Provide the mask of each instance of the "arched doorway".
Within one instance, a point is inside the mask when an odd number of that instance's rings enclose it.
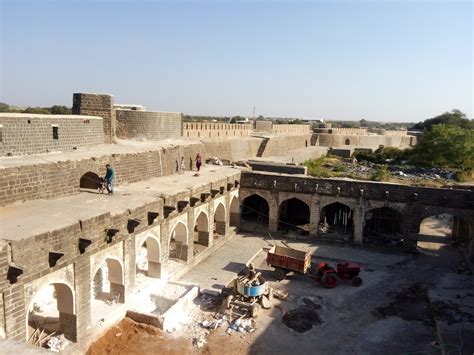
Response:
[[[161,278],[161,250],[160,245],[158,240],[153,237],[148,236],[141,246],[137,251],[136,264],[136,269],[137,275],[143,275],[154,278]]]
[[[320,215],[320,219],[318,227],[318,235],[323,237],[325,236],[333,238],[339,236],[345,239],[352,239],[354,234],[353,210],[348,206],[339,202],[335,202],[322,208]]]
[[[67,284],[61,283],[51,283],[38,291],[30,303],[27,316],[27,341],[32,344],[38,343],[37,346],[46,346],[47,341],[46,336],[52,333],[59,335],[63,334],[68,339],[72,341],[77,341],[76,319],[73,292]]]
[[[80,181],[80,188],[83,189],[87,189],[92,190],[90,189],[97,190],[101,185],[102,181],[101,177],[97,174],[93,172],[90,171],[81,176]]]
[[[420,252],[433,255],[440,255],[440,253],[446,251],[450,245],[463,245],[468,246],[472,238],[472,227],[470,223],[464,219],[452,214],[445,213],[441,213],[424,218],[420,223],[417,246]]]
[[[287,232],[293,231],[300,235],[309,235],[310,209],[308,205],[304,202],[299,199],[295,198],[290,198],[290,199],[283,201],[280,206],[279,213],[279,220],[278,229],[284,233],[289,233]]]
[[[241,217],[242,223],[245,223],[245,226],[255,226],[259,224],[261,225],[268,226],[269,222],[269,205],[267,201],[259,195],[254,194],[247,197],[242,201],[241,208]]]
[[[348,139],[345,140],[345,145],[350,145],[350,140]]]
[[[233,196],[231,201],[230,208],[230,226],[237,227],[240,223],[240,207],[239,200],[237,196]]]
[[[207,214],[203,211],[201,211],[196,219],[195,223],[194,234],[194,246],[193,251],[194,255],[206,249],[209,245],[209,220]]]
[[[112,258],[106,258],[106,259],[97,270],[93,278],[92,285],[93,294],[92,295],[94,299],[110,305],[120,303],[124,303],[125,294],[124,293],[123,271],[121,263],[117,260]]]
[[[169,258],[172,259],[186,261],[188,260],[188,231],[186,226],[181,222],[179,222],[174,229],[171,234],[170,239],[169,254]]]
[[[403,219],[401,214],[395,210],[387,207],[383,207],[374,209],[368,212],[365,217],[365,224],[363,234],[364,242],[388,245],[395,245],[400,244],[403,240],[402,221]]]
[[[226,211],[224,205],[221,203],[219,203],[216,208],[214,212],[214,227],[215,225],[214,234],[214,239],[216,239],[220,236],[224,236],[227,234],[226,225]]]

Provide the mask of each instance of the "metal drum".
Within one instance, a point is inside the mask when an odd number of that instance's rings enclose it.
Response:
[[[266,281],[261,275],[258,279],[260,285],[245,285],[248,280],[245,276],[245,278],[238,278],[236,284],[237,288],[237,292],[242,295],[248,297],[257,297],[261,296],[267,292],[267,288],[268,286]]]

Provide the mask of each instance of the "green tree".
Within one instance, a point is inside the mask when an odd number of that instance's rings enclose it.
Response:
[[[459,169],[463,171],[470,171],[474,170],[474,129],[464,129],[458,126],[441,124],[434,125],[422,135],[418,144],[413,148],[412,157],[412,161],[420,165],[447,167]]]
[[[28,107],[28,108],[22,111],[22,113],[26,113],[41,114],[51,114],[50,110],[48,108],[34,107]]]
[[[474,129],[474,121],[468,119],[464,113],[454,108],[451,112],[446,112],[440,115],[433,118],[428,119],[423,122],[419,122],[412,127],[414,129],[430,129],[434,126],[440,124],[456,126],[469,129]]]
[[[9,112],[10,108],[8,104],[0,102],[0,112]]]
[[[68,115],[72,113],[72,110],[69,108],[65,106],[59,105],[55,105],[50,108],[50,110],[51,114],[55,114]]]

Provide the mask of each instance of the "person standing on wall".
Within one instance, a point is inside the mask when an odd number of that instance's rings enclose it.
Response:
[[[199,153],[197,153],[195,160],[196,168],[198,173],[199,173],[201,165],[202,165],[202,161],[201,157]]]
[[[106,164],[106,174],[104,178],[107,190],[109,195],[112,195],[113,193],[114,184],[115,176],[115,172],[113,168],[112,168],[110,164]]]
[[[184,174],[184,173],[186,167],[185,166],[185,162],[184,157],[181,157],[181,159],[179,165],[179,169],[180,173],[179,171],[180,174]]]

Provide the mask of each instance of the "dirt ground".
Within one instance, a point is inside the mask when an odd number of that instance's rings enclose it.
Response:
[[[112,328],[89,349],[88,355],[105,354],[290,354],[340,353],[377,354],[382,351],[387,354],[414,353],[432,353],[471,354],[474,350],[474,282],[472,276],[456,274],[461,257],[458,249],[445,244],[430,255],[420,254],[388,254],[344,246],[340,247],[317,245],[313,261],[328,261],[347,260],[361,263],[363,283],[360,287],[353,287],[349,281],[340,281],[336,289],[325,289],[318,283],[304,275],[290,273],[285,280],[277,282],[273,275],[273,269],[266,265],[264,250],[252,261],[275,291],[280,290],[288,292],[287,300],[274,299],[272,309],[262,310],[252,325],[253,332],[241,332],[229,330],[229,322],[224,322],[213,331],[202,326],[203,319],[211,321],[222,318],[226,309],[216,304],[217,300],[207,295],[201,295],[189,313],[189,322],[172,333],[164,333],[150,326],[139,324],[127,319]],[[448,334],[449,342],[443,349],[440,345],[439,332]],[[308,244],[302,243],[299,249],[304,250]],[[296,242],[291,246],[299,247]]]

